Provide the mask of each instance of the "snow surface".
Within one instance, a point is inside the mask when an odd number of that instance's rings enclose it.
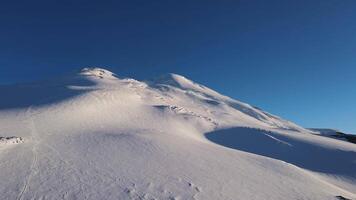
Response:
[[[138,81],[133,79],[119,78],[112,72],[99,68],[85,68],[80,73],[52,80],[23,85],[0,86],[0,137],[6,138],[12,136],[22,138],[24,142],[7,148],[0,148],[0,193],[2,199],[210,199],[258,199],[262,200],[269,199],[336,199],[340,196],[351,199],[356,199],[356,145],[351,143],[326,137],[320,137],[311,131],[252,106],[232,99],[177,74],[170,74],[148,81]]]

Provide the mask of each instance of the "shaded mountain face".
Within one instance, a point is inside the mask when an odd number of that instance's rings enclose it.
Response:
[[[355,198],[356,184],[356,145],[347,142],[326,137],[318,137],[316,130],[309,130],[253,106],[228,97],[177,74],[168,74],[146,81],[140,81],[129,78],[123,78],[107,70],[95,67],[83,69],[77,73],[50,80],[20,85],[0,86],[0,92],[4,95],[0,99],[0,165],[0,193],[5,199],[202,199],[318,199]]]

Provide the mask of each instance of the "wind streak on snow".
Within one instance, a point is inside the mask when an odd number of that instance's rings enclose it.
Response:
[[[291,144],[282,140],[278,139],[277,138],[272,136],[272,135],[266,133],[262,133],[265,135],[273,139],[274,140],[275,140],[280,143],[283,144],[290,146],[293,146]]]

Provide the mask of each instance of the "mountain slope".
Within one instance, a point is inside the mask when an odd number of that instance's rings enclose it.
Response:
[[[342,132],[338,130],[330,129],[318,129],[312,128],[314,129],[309,129],[317,133],[314,134],[318,135],[333,138],[341,140],[350,142],[356,144],[356,136],[351,134],[347,134]]]
[[[1,86],[0,91],[4,96],[0,101],[0,137],[16,136],[23,139],[23,144],[0,144],[0,192],[5,199],[216,199],[335,199],[338,195],[355,199],[356,186],[355,162],[356,148],[354,144],[317,136],[310,131],[252,106],[232,99],[178,75],[170,74],[145,82],[121,78],[106,70],[98,68],[85,68],[80,73],[52,80],[25,85]]]

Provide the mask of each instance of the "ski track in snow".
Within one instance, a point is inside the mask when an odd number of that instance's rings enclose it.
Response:
[[[35,123],[33,119],[32,110],[32,106],[31,106],[27,109],[26,113],[28,121],[29,119],[29,124],[32,140],[33,144],[32,151],[33,156],[30,168],[29,173],[25,179],[24,185],[22,189],[17,198],[17,200],[22,200],[23,196],[27,190],[28,188],[33,175],[33,174],[37,172],[36,167],[37,167],[38,157],[37,149],[39,142],[38,134],[37,131]]]

